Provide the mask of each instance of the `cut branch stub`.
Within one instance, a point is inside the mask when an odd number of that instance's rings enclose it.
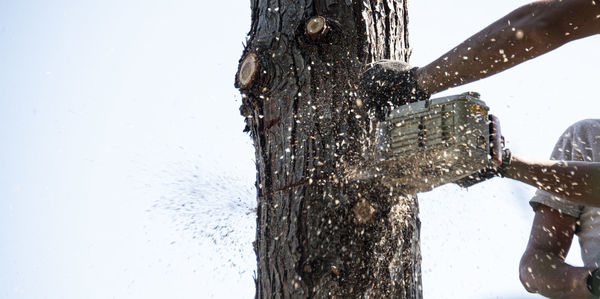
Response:
[[[313,39],[314,40],[319,40],[323,38],[327,32],[328,30],[327,22],[325,18],[321,16],[315,16],[310,18],[307,22],[305,27],[305,31],[309,38]]]
[[[240,88],[250,88],[255,80],[255,78],[259,68],[258,62],[258,58],[255,53],[250,53],[246,55],[246,56],[240,64],[237,76],[237,80]]]

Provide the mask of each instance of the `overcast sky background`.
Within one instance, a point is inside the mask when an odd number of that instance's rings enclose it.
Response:
[[[0,1],[0,202],[0,298],[249,298],[254,295],[252,275],[255,261],[250,242],[254,239],[254,179],[253,150],[249,136],[242,132],[243,120],[239,114],[240,96],[232,84],[250,21],[249,1],[114,1]],[[497,179],[464,191],[450,184],[420,196],[424,298],[529,298],[518,281],[518,262],[525,247],[533,215],[526,202],[535,190],[508,180]],[[600,48],[600,39],[593,37],[566,45],[553,52],[488,79],[442,93],[448,95],[471,90],[480,92],[492,111],[500,117],[509,148],[523,155],[545,159],[562,131],[576,120],[598,117],[597,76],[600,62],[594,58]],[[412,65],[426,64],[499,17],[528,1],[414,0],[409,3]],[[568,257],[571,262],[581,265],[577,249]]]

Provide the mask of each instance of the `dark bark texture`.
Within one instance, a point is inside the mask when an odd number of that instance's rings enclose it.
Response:
[[[359,72],[368,62],[387,58],[407,61],[408,55],[406,2],[401,0],[251,0],[252,24],[236,81],[242,92],[243,100],[241,110],[254,142],[256,153],[258,206],[255,248],[257,255],[256,298],[353,298],[421,298],[419,223],[416,196],[403,193],[402,188],[391,188],[376,181],[358,182],[347,180],[344,175],[347,168],[364,162],[368,155],[364,154],[372,139],[374,120],[362,108],[356,85]],[[327,28],[320,36],[306,35],[305,24],[315,15],[326,19]],[[247,64],[258,68],[242,66],[247,57]]]

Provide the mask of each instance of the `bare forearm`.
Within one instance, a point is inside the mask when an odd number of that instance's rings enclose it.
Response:
[[[487,77],[552,50],[572,40],[594,34],[597,26],[595,22],[591,26],[587,20],[585,24],[576,22],[585,17],[579,15],[579,9],[584,9],[583,4],[572,4],[578,1],[537,1],[519,8],[480,31],[453,49],[417,71],[418,84],[430,94]],[[589,0],[588,5],[590,10],[597,9]]]
[[[505,176],[523,182],[561,197],[584,205],[600,207],[600,163],[594,162],[570,161],[555,161],[551,160],[543,161],[535,161],[514,155],[511,164],[506,170]]]
[[[550,298],[594,298],[587,288],[586,282],[590,269],[583,267],[575,267],[565,263],[563,258],[546,252],[534,252],[523,257],[522,265],[520,271],[521,279],[524,283],[528,291],[540,294]]]

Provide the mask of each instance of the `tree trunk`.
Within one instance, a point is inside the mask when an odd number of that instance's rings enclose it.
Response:
[[[257,255],[256,298],[351,297],[380,298],[421,298],[420,256],[418,207],[415,195],[404,194],[401,188],[387,187],[377,181],[349,181],[344,175],[347,168],[364,162],[368,155],[364,154],[371,143],[375,119],[362,110],[356,84],[359,72],[369,62],[386,58],[406,61],[408,57],[406,1],[401,0],[251,0],[252,24],[248,42],[240,63],[236,84],[242,92],[243,101],[241,109],[255,145],[257,172],[257,232],[255,246]]]

